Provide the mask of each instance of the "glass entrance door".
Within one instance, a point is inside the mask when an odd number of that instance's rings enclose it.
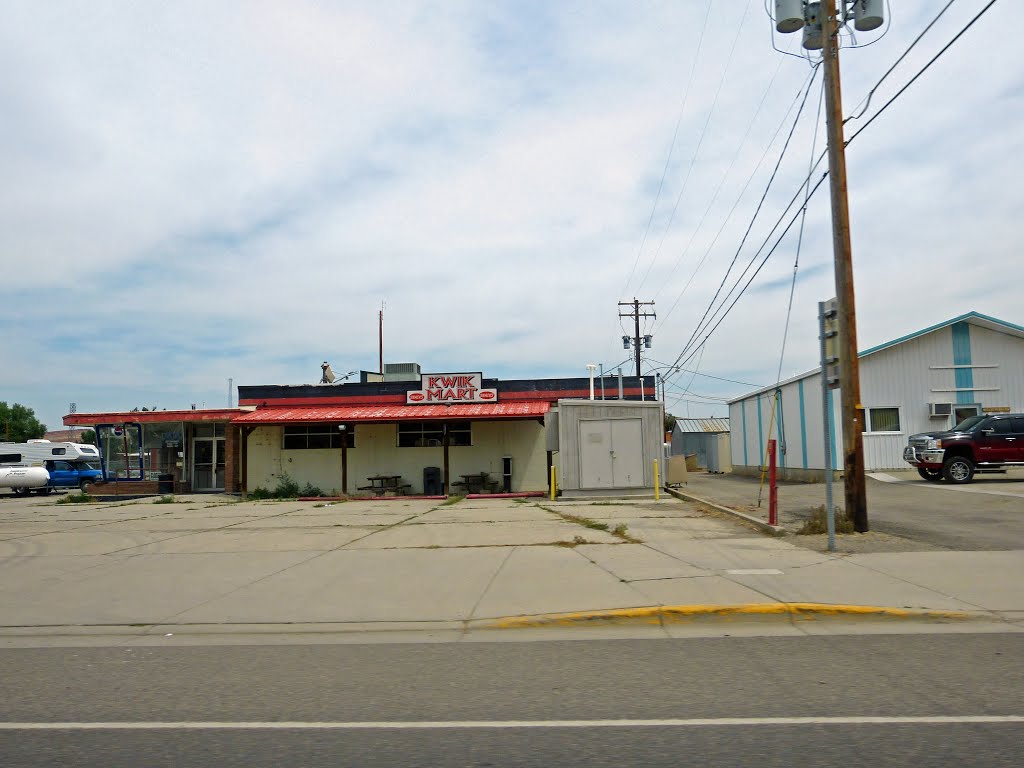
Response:
[[[211,437],[195,437],[193,441],[193,490],[198,492],[203,491],[224,490],[225,463],[225,438]]]

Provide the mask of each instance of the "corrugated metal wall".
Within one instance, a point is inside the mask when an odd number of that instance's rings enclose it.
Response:
[[[897,407],[900,415],[900,431],[889,433],[864,433],[865,467],[869,470],[904,469],[908,466],[902,459],[903,448],[910,434],[950,428],[953,418],[929,418],[929,403],[978,403],[985,407],[1003,407],[1015,412],[1024,412],[1024,339],[968,323],[957,323],[871,354],[860,359],[861,399],[865,409]],[[781,418],[785,431],[785,453],[780,453],[779,466],[822,470],[824,466],[823,433],[820,374],[814,373],[781,386]],[[779,415],[772,390],[730,404],[732,462],[736,467],[759,467],[770,431],[777,439]],[[831,391],[834,426],[833,467],[839,469],[842,463],[837,450],[842,444],[839,389]],[[974,387],[966,392],[955,391],[966,386]],[[770,426],[774,410],[776,426]]]

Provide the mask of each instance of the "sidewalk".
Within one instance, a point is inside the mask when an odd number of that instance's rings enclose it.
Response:
[[[661,500],[552,502],[541,499],[439,501],[398,499],[385,502],[243,502],[193,496],[170,505],[143,501],[88,505],[58,505],[52,500],[0,501],[0,643],[23,644],[95,637],[164,642],[168,636],[233,638],[242,635],[426,630],[445,640],[504,627],[582,622],[644,621],[662,632],[671,623],[703,616],[862,616],[905,617],[928,611],[941,621],[950,612],[997,622],[1007,629],[1024,630],[1024,557],[1021,552],[908,552],[849,555],[820,553],[756,532],[732,519],[665,496]]]

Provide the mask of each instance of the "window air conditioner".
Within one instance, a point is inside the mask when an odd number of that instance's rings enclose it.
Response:
[[[947,417],[952,415],[952,403],[929,403],[929,414],[931,418]]]

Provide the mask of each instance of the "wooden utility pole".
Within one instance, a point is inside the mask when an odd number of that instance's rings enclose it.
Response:
[[[834,256],[838,317],[839,377],[841,392],[841,414],[846,515],[852,520],[856,531],[866,533],[869,529],[867,512],[862,435],[862,407],[860,399],[852,254],[848,204],[840,77],[838,27],[835,0],[824,0],[820,6],[823,12],[823,60]]]
[[[633,338],[634,353],[636,370],[636,375],[640,380],[641,374],[641,350],[640,317],[656,317],[655,312],[640,312],[641,305],[648,306],[653,306],[655,302],[651,301],[642,302],[634,298],[633,302],[619,302],[620,311],[619,317],[630,317],[634,319],[635,332]],[[629,313],[622,313],[621,306],[631,306],[634,310]]]

